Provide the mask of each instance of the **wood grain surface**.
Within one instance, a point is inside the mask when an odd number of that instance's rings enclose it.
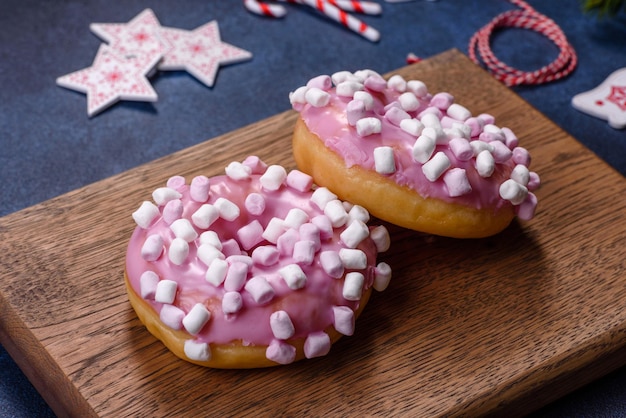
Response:
[[[571,137],[457,51],[452,50],[395,72],[427,83],[431,91],[448,91],[475,114],[493,113],[499,126],[510,126],[533,155],[532,168],[542,176],[537,217],[530,222],[515,223],[498,236],[479,240],[456,240],[420,234],[389,225],[393,247],[381,257],[393,267],[394,278],[386,292],[375,293],[358,322],[355,335],[341,339],[326,357],[269,369],[229,371],[200,368],[177,359],[141,326],[125,297],[123,273],[125,246],[135,225],[130,214],[171,176],[220,175],[228,162],[253,155],[294,169],[289,140],[297,114],[291,110],[0,219],[0,341],[59,416],[67,416],[320,416],[446,416],[526,413],[626,363],[626,180]]]

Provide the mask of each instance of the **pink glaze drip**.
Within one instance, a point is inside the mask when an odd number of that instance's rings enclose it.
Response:
[[[349,167],[356,165],[374,171],[374,151],[377,147],[386,146],[393,148],[396,171],[390,174],[382,174],[394,180],[397,184],[411,188],[425,198],[434,198],[479,209],[491,208],[495,211],[513,204],[499,196],[499,186],[508,179],[522,151],[517,149],[517,140],[509,128],[502,128],[502,145],[511,151],[503,158],[502,147],[496,147],[497,164],[493,174],[488,177],[481,177],[477,172],[475,155],[469,157],[466,152],[460,155],[454,153],[449,144],[451,139],[461,137],[451,131],[455,124],[464,125],[466,130],[465,139],[470,142],[478,140],[491,139],[498,136],[484,133],[483,127],[494,122],[492,115],[481,115],[463,120],[455,119],[460,114],[471,116],[466,110],[459,112],[459,107],[451,108],[454,98],[449,93],[439,93],[434,96],[424,91],[414,91],[419,104],[416,109],[387,112],[392,107],[401,108],[402,94],[410,91],[410,86],[399,91],[397,79],[383,88],[372,89],[370,80],[380,80],[380,76],[371,72],[355,72],[354,77],[373,98],[374,102],[370,109],[359,113],[358,117],[373,117],[379,119],[382,125],[380,133],[360,137],[355,128],[354,114],[350,110],[356,106],[353,97],[339,96],[335,86],[325,90],[331,96],[327,105],[317,107],[303,99],[304,94],[290,94],[290,100],[294,109],[298,111],[309,130],[320,138],[326,146],[338,154]],[[449,169],[464,169],[472,191],[459,195],[448,188],[443,175],[434,181],[429,181],[422,171],[423,164],[414,160],[412,151],[417,137],[399,127],[398,115],[404,112],[418,121],[425,113],[434,113],[440,121],[443,130],[448,132],[447,137],[438,139],[432,155],[443,152],[451,162]],[[534,196],[525,201],[527,206]]]
[[[334,324],[333,308],[339,306],[347,307],[354,311],[359,307],[359,301],[347,301],[342,295],[343,279],[332,278],[321,268],[320,254],[325,251],[338,251],[346,246],[340,241],[339,236],[346,226],[334,229],[332,237],[322,237],[312,263],[299,265],[306,275],[306,284],[302,289],[291,290],[277,271],[283,266],[297,262],[292,255],[279,252],[278,262],[269,266],[256,262],[249,267],[245,281],[261,276],[272,286],[274,297],[267,303],[263,298],[258,304],[243,283],[236,286],[241,295],[242,308],[233,314],[224,314],[221,302],[226,292],[225,283],[215,286],[204,279],[208,267],[196,255],[204,229],[194,226],[199,237],[189,243],[189,254],[182,265],[173,265],[167,254],[170,244],[175,237],[163,214],[165,205],[158,207],[161,214],[146,228],[138,227],[134,230],[127,249],[126,269],[130,284],[138,295],[142,295],[140,279],[145,272],[155,272],[161,280],[172,280],[178,284],[174,305],[187,314],[197,302],[204,304],[211,313],[210,319],[198,334],[189,337],[199,343],[225,344],[234,341],[241,341],[246,345],[270,345],[275,338],[270,327],[270,316],[277,311],[286,311],[294,324],[295,332],[293,338],[305,338],[311,334],[316,335]],[[234,180],[226,176],[211,177],[208,199],[202,202],[195,201],[192,197],[191,186],[180,182],[180,177],[175,178],[175,188],[183,195],[180,199],[184,207],[182,218],[191,220],[191,216],[203,203],[213,204],[220,197],[228,199],[240,208],[240,216],[232,222],[219,218],[207,229],[216,232],[223,246],[223,254],[247,255],[251,256],[256,248],[276,246],[265,240],[261,240],[245,251],[237,233],[244,226],[258,222],[264,229],[273,217],[284,219],[291,208],[299,208],[307,214],[310,222],[314,217],[325,216],[322,210],[310,201],[311,190],[300,191],[284,183],[279,190],[267,192],[259,182],[262,172],[243,180]],[[365,277],[365,289],[373,285],[376,272],[377,249],[374,241],[368,237],[356,247],[366,253],[368,266],[360,271]],[[154,261],[148,261],[141,257],[141,250],[147,238],[158,234],[164,242],[162,254]],[[245,201],[251,195],[263,195],[265,207],[263,211],[247,211]],[[145,300],[159,313],[165,304],[155,302],[151,292]],[[241,266],[255,258],[233,260],[232,256],[225,258],[229,265]],[[290,233],[298,236],[298,232],[292,229]]]

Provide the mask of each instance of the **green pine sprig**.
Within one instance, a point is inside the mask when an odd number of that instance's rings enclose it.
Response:
[[[586,12],[592,12],[596,13],[600,16],[613,16],[617,14],[622,7],[626,10],[626,0],[584,0],[583,5],[583,10]]]

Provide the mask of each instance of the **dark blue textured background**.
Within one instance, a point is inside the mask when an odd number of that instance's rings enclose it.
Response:
[[[288,15],[279,21],[248,14],[241,1],[147,1],[75,0],[71,1],[3,0],[0,4],[0,182],[2,190],[0,217],[291,108],[287,94],[314,75],[368,68],[384,73],[405,65],[406,54],[412,52],[424,58],[454,47],[466,53],[470,36],[499,12],[515,7],[504,0],[463,1],[459,0],[419,1],[397,4],[383,3],[383,16],[363,19],[381,31],[381,42],[373,44],[304,7],[288,5]],[[88,30],[91,22],[127,22],[148,6],[154,10],[162,25],[190,30],[217,19],[223,41],[253,52],[253,60],[221,68],[214,86],[209,89],[184,72],[158,73],[151,81],[159,96],[157,103],[119,103],[90,120],[86,115],[86,96],[55,86],[56,77],[90,66],[101,41]],[[613,130],[606,122],[577,112],[570,105],[571,96],[596,86],[613,71],[626,66],[626,13],[609,20],[583,14],[578,0],[546,1],[530,0],[530,4],[559,23],[578,54],[580,63],[573,75],[559,82],[535,87],[515,88],[516,92],[616,169],[626,176],[626,131]],[[626,369],[622,369],[541,410],[536,416],[626,416]],[[53,415],[3,348],[0,347],[0,417],[44,417]],[[559,52],[549,40],[527,30],[506,30],[493,38],[495,53],[515,67],[531,71],[553,60]]]

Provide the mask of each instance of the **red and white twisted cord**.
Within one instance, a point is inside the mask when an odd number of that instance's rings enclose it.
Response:
[[[575,68],[577,64],[577,55],[562,30],[553,20],[538,12],[525,2],[521,0],[510,0],[510,2],[521,8],[504,12],[497,16],[472,36],[469,43],[469,57],[477,64],[483,63],[493,76],[508,86],[542,84],[560,79],[570,74]],[[518,70],[506,64],[497,58],[491,49],[490,42],[493,32],[498,29],[511,27],[532,30],[541,34],[548,38],[558,47],[560,52],[557,58],[549,64],[537,70],[530,72]],[[479,58],[475,53],[478,51]]]

